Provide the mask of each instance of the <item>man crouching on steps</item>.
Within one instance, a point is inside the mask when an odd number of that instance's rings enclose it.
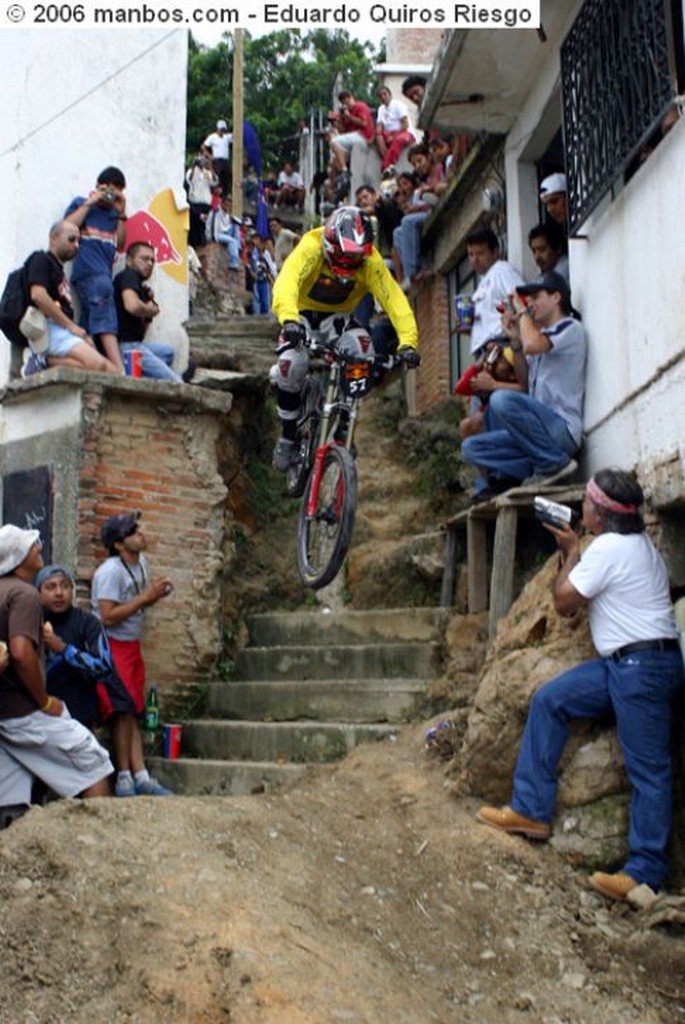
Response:
[[[534,694],[515,771],[511,807],[482,807],[476,817],[491,827],[543,841],[550,835],[557,788],[557,768],[568,734],[570,718],[593,718],[613,711],[626,771],[632,787],[628,860],[619,873],[594,872],[589,881],[592,887],[610,898],[622,900],[640,883],[657,890],[669,872],[666,851],[671,825],[671,703],[683,680],[683,668],[665,565],[646,533],[640,510],[645,496],[631,473],[606,468],[588,482],[583,503],[583,526],[597,537],[581,555],[579,537],[570,527],[559,529],[547,525],[558,541],[562,564],[553,586],[554,606],[561,615],[570,615],[587,603],[592,640],[600,657],[571,669],[545,685]]]

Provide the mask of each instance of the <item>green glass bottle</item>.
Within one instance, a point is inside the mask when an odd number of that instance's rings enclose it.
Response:
[[[145,705],[145,712],[144,727],[146,732],[153,733],[158,730],[159,722],[159,709],[157,689],[156,685],[152,684],[149,689]]]

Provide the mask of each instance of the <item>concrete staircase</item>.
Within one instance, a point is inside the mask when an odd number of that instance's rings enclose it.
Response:
[[[235,680],[209,683],[206,717],[183,724],[181,758],[174,761],[157,758],[149,759],[159,779],[180,794],[246,795],[298,778],[311,764],[339,760],[360,743],[387,739],[418,710],[429,679],[439,672],[446,612],[435,609],[417,608],[383,611],[288,613],[255,616],[248,621],[250,643],[237,655]]]

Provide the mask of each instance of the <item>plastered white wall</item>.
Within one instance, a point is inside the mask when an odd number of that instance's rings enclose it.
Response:
[[[47,247],[48,230],[74,196],[89,193],[99,172],[108,165],[120,166],[127,179],[127,211],[143,210],[160,190],[169,187],[182,189],[185,146],[187,32],[144,29],[114,30],[60,30],[8,30],[0,33],[0,66],[2,70],[3,113],[0,122],[0,194],[4,196],[2,234],[0,244],[0,281],[34,249]],[[188,343],[181,324],[187,317],[187,289],[156,268],[152,283],[162,310],[153,336],[165,338],[179,350],[179,359],[184,357]],[[2,338],[0,345],[0,384],[8,378],[9,347]]]
[[[581,310],[589,341],[585,415],[584,467],[587,473],[607,465],[630,467],[660,462],[660,457],[681,448],[685,427],[685,233],[680,229],[685,220],[685,191],[682,184],[685,161],[685,121],[681,119],[616,198],[607,197],[570,246],[571,280],[574,304]],[[535,215],[534,195],[531,202],[531,161],[537,157],[535,127],[543,124],[545,110],[558,78],[558,53],[550,52],[550,61],[534,85],[507,139],[505,157],[509,246],[510,257],[530,278],[536,270],[526,251],[526,239]]]

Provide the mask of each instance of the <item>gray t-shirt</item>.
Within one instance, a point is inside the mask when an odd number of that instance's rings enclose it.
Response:
[[[541,330],[548,339],[552,347],[543,354],[528,357],[528,392],[530,396],[554,411],[564,419],[570,434],[577,445],[581,443],[587,347],[584,329],[580,322],[570,317],[565,317],[550,327]]]
[[[103,600],[113,601],[119,604],[124,604],[134,599],[149,585],[150,579],[149,563],[142,553],[138,564],[124,563],[119,556],[113,556],[105,560],[98,568],[93,577],[91,595],[92,608],[95,615],[101,618],[98,601]],[[142,609],[114,626],[106,628],[107,636],[124,641],[140,640],[144,621],[144,610]]]

